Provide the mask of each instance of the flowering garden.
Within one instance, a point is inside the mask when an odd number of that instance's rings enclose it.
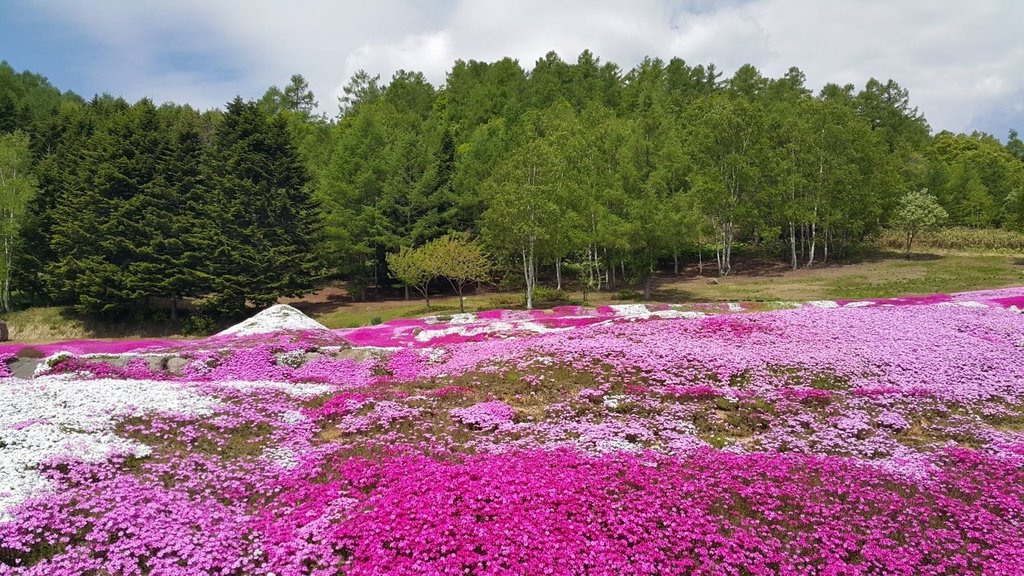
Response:
[[[289,309],[274,309],[222,335],[195,341],[69,342],[46,346],[0,348],[0,575],[261,574],[474,574],[788,574],[1022,574],[1024,566],[1024,288],[875,301],[707,305],[629,305],[527,312],[497,311],[400,321],[358,329],[328,330]]]

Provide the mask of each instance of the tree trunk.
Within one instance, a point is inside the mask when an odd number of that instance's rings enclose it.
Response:
[[[405,286],[404,287],[404,300],[408,301],[410,299],[410,295],[409,286],[407,285]]]
[[[733,239],[732,223],[730,222],[722,225],[722,242],[721,251],[719,259],[720,263],[719,272],[719,276],[728,276],[731,272],[731,247]]]
[[[679,266],[678,251],[677,247],[673,249],[674,274],[675,275],[679,275]]]
[[[526,306],[527,310],[533,310],[533,291],[535,279],[535,268],[532,239],[527,246],[522,247],[522,255],[524,271],[524,278],[526,286]]]
[[[811,222],[811,236],[809,252],[808,259],[806,265],[808,267],[812,266],[814,262],[816,246],[816,222]],[[816,214],[816,208],[815,211]]]
[[[796,247],[796,242],[795,223],[791,221],[789,222],[790,236],[790,240],[791,256],[790,261],[791,269],[795,271],[798,267],[798,263]]]
[[[172,322],[177,321],[178,317],[178,297],[174,295],[171,299],[171,311],[170,318]]]
[[[555,259],[556,279],[556,290],[561,290],[562,288],[561,260],[561,257]]]
[[[588,284],[595,285],[594,270],[594,251],[592,246],[588,245],[587,252]]]
[[[733,241],[731,223],[725,236],[723,243],[723,255],[724,275],[726,276],[731,273],[731,246]]]
[[[10,229],[4,232],[3,277],[2,286],[0,286],[0,312],[11,312],[10,291],[11,265],[12,261],[11,237]],[[13,211],[11,211],[11,226],[13,231]]]

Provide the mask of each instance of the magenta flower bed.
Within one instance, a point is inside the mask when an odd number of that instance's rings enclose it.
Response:
[[[1017,312],[1024,288],[975,293],[805,305],[769,312],[738,313],[737,306],[564,308],[546,312],[494,311],[458,318],[405,320],[361,329],[213,338],[193,341],[60,344],[39,349],[74,352],[32,380],[0,379],[0,575],[157,574],[478,574],[1024,574],[1024,314]],[[1,370],[18,349],[0,348]]]

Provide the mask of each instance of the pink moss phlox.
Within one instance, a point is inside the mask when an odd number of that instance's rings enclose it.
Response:
[[[828,390],[824,390],[809,388],[789,388],[782,391],[783,396],[788,399],[803,404],[811,405],[818,404],[827,404],[833,400],[833,393]]]
[[[662,387],[659,391],[663,395],[684,400],[703,400],[716,398],[725,395],[724,391],[714,386],[701,384],[688,386],[678,385],[671,385]]]
[[[880,299],[846,300],[838,300],[835,302],[841,306],[845,306],[851,303],[870,302],[879,306],[902,306],[931,305],[945,303],[952,301],[953,297],[947,294],[930,294],[926,295],[911,295],[900,297]]]
[[[17,358],[16,354],[12,353],[0,353],[0,378],[13,376],[10,367],[10,363],[14,362]]]
[[[395,574],[453,573],[497,574],[700,574],[753,573],[884,574],[1013,573],[1024,568],[1024,534],[1018,528],[1024,517],[1024,473],[1021,468],[973,451],[948,452],[938,481],[926,490],[895,476],[846,459],[762,454],[734,455],[703,449],[681,459],[620,452],[592,458],[572,451],[522,452],[471,457],[458,464],[412,456],[376,463],[353,461],[341,463],[341,473],[365,480],[339,483],[293,484],[303,504],[284,503],[269,509],[258,525],[269,547],[270,567],[284,574],[300,573],[302,563],[335,567],[339,550],[344,550],[346,575]],[[304,533],[302,527],[325,516],[331,518],[328,532]]]
[[[515,410],[512,406],[500,401],[489,401],[476,404],[469,407],[452,409],[450,412],[452,419],[468,426],[484,430],[492,430],[512,421],[516,414]]]

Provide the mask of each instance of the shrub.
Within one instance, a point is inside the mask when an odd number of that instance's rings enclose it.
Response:
[[[948,250],[995,250],[1018,251],[1024,250],[1024,233],[1001,229],[983,228],[951,227],[922,233],[915,241],[917,245],[926,248]],[[881,235],[877,243],[882,247],[892,249],[903,249],[905,238],[900,231],[892,230],[885,230]]]
[[[203,314],[195,313],[190,315],[183,321],[181,330],[184,335],[193,336],[203,336],[211,334],[216,330],[216,324],[213,319]]]
[[[35,348],[30,347],[20,348],[16,354],[16,357],[24,359],[40,359],[45,357],[45,354],[41,351]]]
[[[534,290],[534,300],[538,302],[553,303],[566,303],[572,300],[566,291],[558,289],[553,289],[541,286],[537,286]]]
[[[381,317],[379,316],[375,316],[371,318],[370,323],[372,325],[378,325],[382,323],[383,321]]]
[[[480,310],[495,309],[512,309],[519,308],[525,305],[525,300],[521,294],[513,294],[500,294],[492,296],[488,299],[487,304]]]
[[[636,290],[627,289],[623,289],[616,294],[612,296],[612,299],[617,300],[643,300],[643,293]]]

